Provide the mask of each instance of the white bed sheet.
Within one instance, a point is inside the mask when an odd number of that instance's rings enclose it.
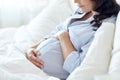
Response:
[[[54,77],[50,76],[49,76],[46,74],[41,70],[34,65],[26,59],[25,55],[23,53],[17,45],[14,41],[14,34],[16,33],[17,29],[15,28],[9,28],[5,29],[1,29],[0,32],[0,80],[60,80]],[[21,43],[22,46],[27,44],[23,42],[24,43]]]

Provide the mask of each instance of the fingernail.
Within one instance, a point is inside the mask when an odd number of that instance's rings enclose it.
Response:
[[[37,56],[40,56],[41,55],[40,52],[37,52]]]
[[[45,68],[43,67],[45,66],[40,66],[41,69]]]

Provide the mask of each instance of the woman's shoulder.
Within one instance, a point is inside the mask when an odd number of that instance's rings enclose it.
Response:
[[[105,19],[101,22],[109,22],[115,24],[116,23],[116,19],[117,17],[116,16],[112,16],[110,17]]]

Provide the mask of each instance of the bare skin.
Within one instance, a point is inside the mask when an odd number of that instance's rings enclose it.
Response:
[[[43,68],[44,66],[44,62],[40,59],[37,58],[37,55],[40,55],[39,51],[36,50],[37,46],[42,42],[45,40],[43,40],[39,42],[32,46],[27,50],[26,51],[26,55],[27,59],[35,65],[40,68]]]
[[[71,41],[70,40],[69,33],[68,32],[64,30],[65,31],[61,31],[54,35],[53,36],[58,39],[59,39],[62,51],[63,59],[65,60],[69,54],[73,51],[75,51],[75,49]],[[34,45],[29,49],[26,51],[26,55],[27,59],[33,63],[35,65],[40,68],[43,68],[44,66],[44,62],[40,59],[37,58],[37,55],[41,55],[40,54],[36,49],[39,44],[40,46],[40,43],[44,41],[44,40]],[[83,11],[83,12],[87,12],[90,11],[92,12],[88,14],[79,19],[79,21],[83,21],[91,17],[91,16],[96,12],[92,11],[94,5],[95,4],[90,1],[92,0],[74,0]],[[74,20],[70,23],[74,23],[72,22],[76,21],[78,20]],[[89,6],[86,4],[91,4]]]

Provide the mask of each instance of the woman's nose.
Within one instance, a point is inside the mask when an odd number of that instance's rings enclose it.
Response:
[[[79,0],[74,0],[75,3],[79,3],[81,1]]]

